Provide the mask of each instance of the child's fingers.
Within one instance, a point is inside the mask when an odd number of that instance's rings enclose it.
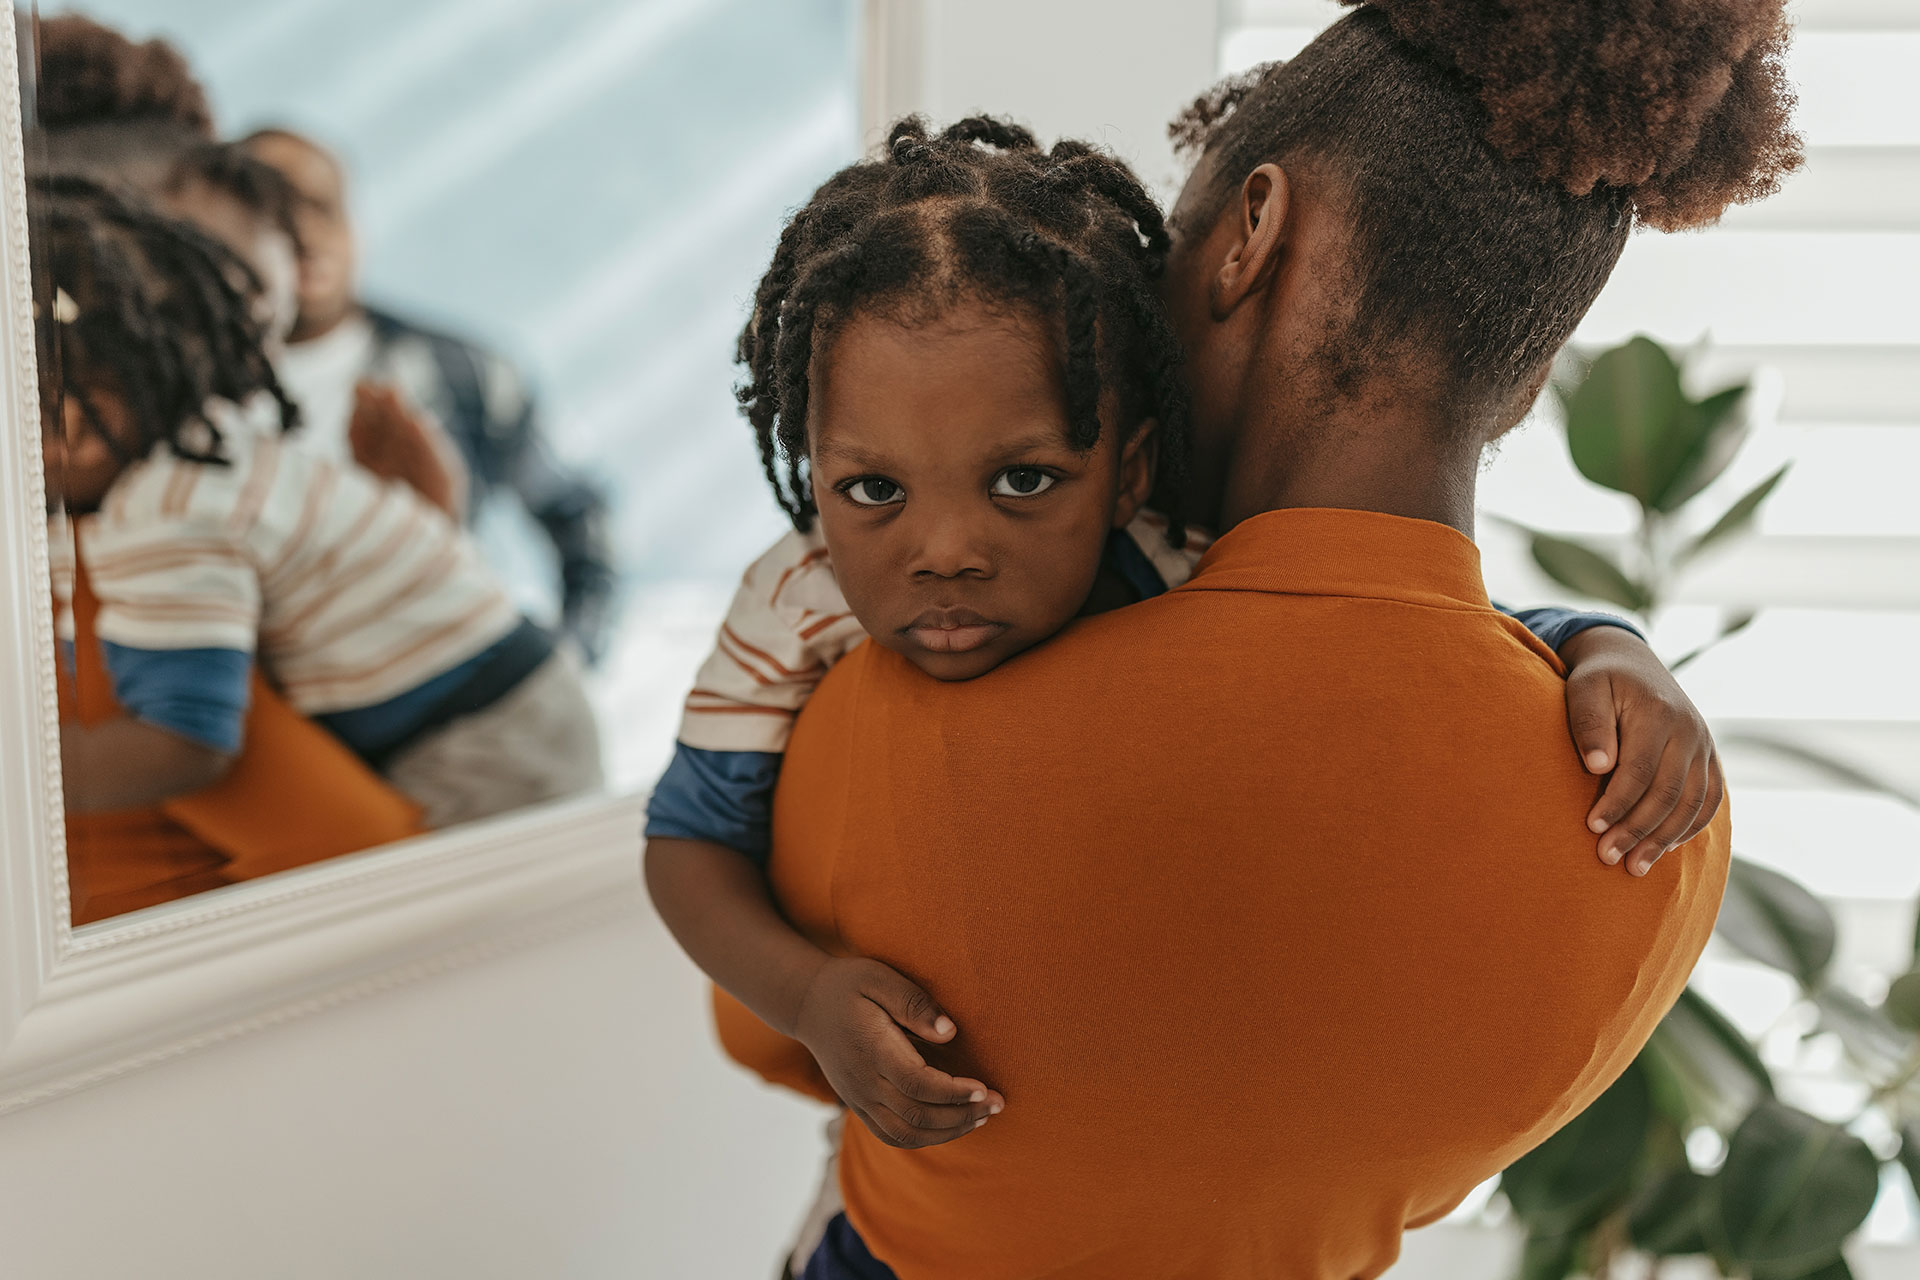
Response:
[[[1693,805],[1682,814],[1676,830],[1684,830],[1697,811],[1705,792],[1704,783],[1697,791],[1691,787],[1692,759],[1677,743],[1663,752],[1657,764],[1634,770],[1632,786],[1636,798],[1623,816],[1610,823],[1600,843],[1601,860],[1613,866],[1668,826],[1669,819],[1691,799]],[[1610,783],[1601,803],[1620,803],[1624,797],[1615,795],[1615,785]],[[1654,859],[1642,857],[1643,866],[1627,868],[1641,875]],[[1630,768],[1625,761],[1615,779]]]
[[[1711,761],[1700,761],[1687,774],[1682,795],[1674,806],[1645,837],[1627,850],[1623,860],[1629,872],[1637,876],[1645,875],[1664,854],[1689,838],[1712,790]]]
[[[1604,774],[1613,769],[1618,752],[1617,734],[1618,712],[1611,682],[1604,674],[1583,674],[1576,672],[1567,680],[1566,705],[1569,728],[1577,751],[1586,768],[1594,774]]]
[[[896,971],[878,962],[871,962],[862,977],[861,993],[885,1010],[896,1023],[925,1040],[943,1044],[957,1034],[955,1024],[924,990]]]
[[[923,1103],[907,1097],[883,1081],[876,1081],[873,1095],[860,1110],[863,1119],[876,1136],[889,1145],[904,1148],[917,1148],[941,1144],[970,1133],[985,1123],[990,1114],[984,1103],[966,1106],[945,1106]]]

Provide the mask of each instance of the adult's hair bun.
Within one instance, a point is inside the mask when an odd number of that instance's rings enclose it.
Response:
[[[203,88],[194,77],[184,56],[172,45],[158,38],[136,43],[120,33],[80,15],[65,15],[41,21],[36,32],[40,65],[36,95],[36,123],[50,129],[142,122],[162,122],[211,140],[214,133],[212,116]]]
[[[1580,197],[1606,186],[1627,193],[1637,220],[1667,230],[1711,223],[1730,205],[1763,198],[1802,162],[1800,139],[1790,127],[1794,96],[1782,68],[1789,33],[1782,0],[1363,0],[1386,16],[1397,38],[1465,77],[1487,112],[1487,139],[1498,152]]]

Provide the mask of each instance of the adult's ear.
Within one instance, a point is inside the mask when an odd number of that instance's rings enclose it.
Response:
[[[1223,320],[1247,298],[1267,287],[1277,269],[1287,226],[1289,186],[1286,174],[1278,165],[1269,162],[1261,165],[1246,176],[1230,209],[1236,221],[1235,241],[1210,287],[1209,299],[1213,320]]]
[[[1132,521],[1151,496],[1157,471],[1159,437],[1157,420],[1149,419],[1140,424],[1124,448],[1121,461],[1120,480],[1112,522],[1113,528],[1123,528]]]

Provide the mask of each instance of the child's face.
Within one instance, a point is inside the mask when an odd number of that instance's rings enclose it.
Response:
[[[70,394],[61,397],[57,422],[43,421],[43,456],[49,460],[49,490],[56,489],[67,510],[75,514],[94,512],[125,465],[89,421],[78,396]],[[137,431],[122,399],[110,389],[94,388],[87,395],[102,424],[129,453],[137,449]]]
[[[873,638],[941,680],[972,679],[1061,630],[1078,614],[1092,589],[1110,530],[1127,524],[1147,497],[1151,482],[1145,427],[1122,449],[1112,415],[1104,410],[1101,440],[1091,452],[1077,453],[1069,443],[1064,390],[1050,332],[1022,311],[999,314],[965,304],[934,323],[916,328],[857,314],[836,331],[826,360],[816,361],[809,424],[811,484],[839,584],[857,618]]]

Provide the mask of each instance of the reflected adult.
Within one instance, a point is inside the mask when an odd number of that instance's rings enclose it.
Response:
[[[214,120],[206,94],[181,53],[164,39],[135,42],[121,33],[76,13],[41,20],[37,32],[33,117],[50,168],[83,172],[152,191],[161,188],[182,153],[214,139]]]
[[[559,464],[541,429],[533,401],[519,373],[505,358],[470,341],[367,303],[357,293],[357,246],[348,206],[346,174],[336,155],[302,134],[278,128],[256,131],[241,142],[246,149],[282,173],[296,193],[301,256],[299,313],[282,361],[282,377],[302,410],[310,446],[345,457],[347,428],[357,385],[367,381],[390,384],[441,421],[464,455],[471,478],[470,513],[477,516],[492,495],[510,495],[543,528],[557,559],[562,628],[591,660],[599,656],[608,638],[615,580],[603,495],[593,483]]]
[[[928,1061],[999,1089],[1007,1105],[984,1129],[928,1151],[894,1147],[851,1125],[840,1150],[846,1207],[805,1269],[807,1280],[997,1276],[1010,1280],[1377,1276],[1394,1261],[1404,1229],[1432,1221],[1596,1098],[1628,1065],[1681,989],[1711,930],[1727,868],[1729,823],[1710,753],[1663,780],[1673,827],[1609,805],[1566,745],[1561,667],[1490,608],[1471,535],[1480,450],[1520,420],[1638,223],[1667,230],[1711,222],[1728,204],[1765,195],[1794,163],[1780,0],[1623,6],[1382,0],[1338,21],[1295,58],[1209,95],[1184,124],[1202,154],[1177,207],[1164,295],[1189,357],[1195,412],[1194,512],[1224,532],[1187,587],[1087,622],[975,681],[936,685],[887,648],[866,645],[828,674],[795,730],[776,806],[771,880],[787,917],[830,950],[878,959],[923,986],[959,1029]],[[793,289],[811,303],[811,379],[832,362],[833,316],[861,296],[852,254],[821,270],[796,257]],[[801,1088],[820,1079],[765,1029],[723,1003],[723,1037],[740,1059]],[[1594,842],[1634,869],[1705,813],[1707,829],[1639,881],[1593,857]],[[1617,708],[1623,721],[1673,714],[1656,701]],[[982,555],[951,530],[942,555]],[[937,262],[939,210],[924,220]]]

